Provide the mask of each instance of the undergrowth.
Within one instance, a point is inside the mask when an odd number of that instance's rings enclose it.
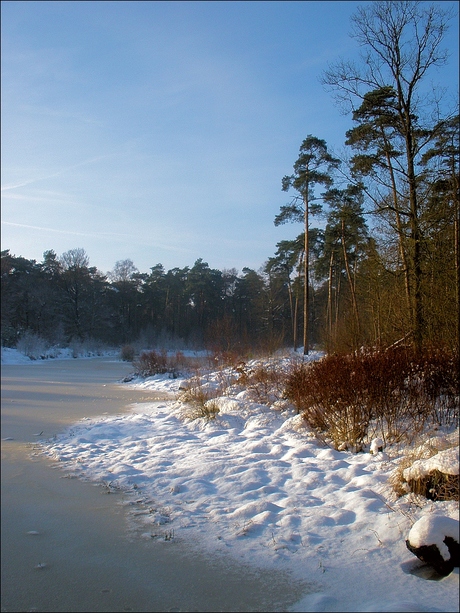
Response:
[[[186,404],[189,408],[186,416],[191,419],[204,418],[208,421],[215,418],[219,411],[219,407],[216,399],[220,394],[218,390],[209,387],[205,387],[199,374],[198,373],[189,379],[184,390],[179,399],[182,403]]]
[[[132,361],[135,369],[135,374],[143,377],[147,377],[159,374],[169,374],[176,378],[181,369],[185,367],[187,363],[187,359],[182,352],[178,351],[174,355],[170,356],[166,350],[152,350],[148,351],[143,351],[136,360]]]
[[[286,381],[286,395],[313,430],[329,439],[337,449],[345,447],[359,451],[369,439],[379,434],[386,444],[398,442],[412,442],[430,425],[458,427],[459,413],[459,368],[457,356],[450,352],[439,350],[429,350],[419,353],[407,348],[396,348],[383,351],[366,352],[350,355],[329,355],[319,361],[295,365]]]
[[[237,375],[237,383],[245,388],[249,393],[249,397],[256,402],[264,404],[272,404],[285,399],[286,393],[286,381],[296,362],[286,362],[273,361],[265,363],[258,363],[251,365],[241,361],[233,370]]]
[[[379,351],[364,351],[350,355],[330,355],[316,361],[304,362],[301,357],[250,361],[234,353],[221,352],[210,355],[199,363],[193,363],[179,352],[169,358],[166,351],[143,352],[135,364],[139,374],[146,376],[161,373],[177,374],[180,370],[189,374],[178,399],[184,406],[184,416],[190,419],[202,418],[209,422],[220,413],[219,398],[245,390],[247,399],[262,404],[295,408],[309,428],[319,439],[339,450],[363,451],[372,439],[382,438],[383,447],[400,443],[406,450],[389,482],[399,496],[410,492],[436,500],[458,500],[458,476],[434,471],[420,479],[405,480],[403,471],[419,459],[431,457],[446,447],[437,436],[426,441],[426,433],[437,429],[451,432],[459,426],[459,364],[455,353],[437,349],[416,352],[407,348],[392,348]],[[458,444],[455,438],[450,447]],[[416,443],[425,438],[424,444]]]

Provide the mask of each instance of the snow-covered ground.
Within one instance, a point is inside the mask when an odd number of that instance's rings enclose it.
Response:
[[[404,453],[404,448],[355,454],[332,449],[316,439],[293,409],[284,402],[257,403],[246,388],[231,386],[212,402],[219,410],[214,419],[191,419],[191,408],[180,400],[180,389],[187,385],[187,380],[159,375],[145,379],[136,379],[123,385],[171,393],[171,400],[135,405],[125,414],[83,420],[54,439],[43,443],[44,452],[62,462],[64,471],[124,491],[123,504],[127,506],[131,529],[139,538],[184,543],[216,555],[229,556],[260,567],[292,571],[292,576],[309,582],[310,589],[291,611],[459,611],[459,569],[441,579],[407,550],[405,542],[414,523],[427,515],[458,519],[458,502],[433,502],[410,494],[398,499],[387,480]],[[223,370],[206,373],[206,387],[222,388]],[[458,474],[458,450],[443,456],[443,466]],[[446,446],[459,435],[456,431],[443,440]]]
[[[82,346],[71,348],[59,348],[53,347],[45,349],[41,352],[31,352],[32,357],[30,357],[23,352],[13,348],[1,347],[1,363],[6,364],[29,364],[33,362],[40,362],[47,359],[57,359],[61,360],[65,359],[103,357],[119,357],[119,350],[91,350]]]

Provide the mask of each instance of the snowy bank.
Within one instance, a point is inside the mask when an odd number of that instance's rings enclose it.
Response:
[[[108,357],[119,357],[119,351],[115,349],[100,350],[93,350],[81,348],[58,348],[54,347],[42,352],[39,357],[31,357],[14,348],[1,347],[1,364],[23,364],[38,363],[48,359],[57,359],[62,360],[79,358]]]
[[[428,581],[429,571],[406,549],[405,541],[413,524],[426,515],[442,515],[454,519],[458,514],[458,503],[453,501],[435,502],[411,495],[397,498],[387,480],[399,461],[403,452],[389,449],[357,454],[335,451],[317,440],[292,408],[283,403],[263,404],[253,402],[245,389],[214,399],[219,411],[214,419],[190,419],[190,407],[176,399],[186,381],[157,375],[146,380],[133,380],[129,386],[171,393],[171,401],[134,405],[127,414],[84,420],[43,446],[47,454],[59,460],[67,473],[104,484],[108,491],[122,491],[131,529],[141,538],[154,542],[178,540],[215,555],[235,557],[256,566],[289,570],[294,576],[315,583],[316,592],[308,595],[291,610],[298,611],[458,611],[458,570],[441,581]],[[207,385],[217,385],[223,372],[206,374]]]

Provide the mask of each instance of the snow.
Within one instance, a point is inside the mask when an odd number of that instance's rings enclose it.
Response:
[[[30,363],[31,359],[16,349],[11,348],[1,347],[1,363],[10,364],[19,364]]]
[[[460,543],[460,534],[459,521],[449,517],[433,515],[425,515],[418,520],[412,527],[409,534],[408,539],[410,543],[413,547],[420,547],[424,545],[436,545],[442,557],[446,561],[450,559],[450,553],[444,541],[446,536],[453,538],[458,543]]]
[[[101,357],[107,356],[118,357],[120,350],[107,349],[109,350],[85,349],[83,346],[79,348],[72,348],[68,347],[64,348],[52,347],[36,355],[39,357],[31,357],[14,348],[10,348],[1,346],[1,364],[25,364],[38,363],[48,359],[67,359]]]
[[[403,475],[406,481],[420,479],[428,475],[435,470],[437,470],[445,474],[452,475],[459,475],[459,447],[453,447],[439,452],[430,458],[417,460],[409,467],[403,471]]]
[[[371,450],[359,454],[334,450],[315,437],[290,405],[282,401],[256,402],[245,387],[230,385],[211,402],[220,409],[214,419],[192,418],[190,406],[180,401],[180,391],[187,383],[186,377],[170,378],[165,374],[144,379],[135,379],[122,385],[170,393],[170,400],[133,404],[125,414],[83,420],[49,441],[41,441],[45,453],[59,461],[67,474],[103,484],[109,490],[123,492],[119,503],[127,508],[128,528],[136,537],[158,543],[181,541],[188,546],[218,556],[229,556],[258,567],[290,571],[294,579],[308,581],[310,588],[290,611],[458,611],[458,569],[442,580],[428,581],[421,562],[406,549],[405,540],[426,541],[452,527],[458,514],[458,501],[429,501],[413,494],[398,498],[387,481],[403,455],[402,447],[378,452],[381,441],[369,441]],[[204,378],[208,390],[219,390],[228,374],[219,369]],[[458,458],[450,448],[427,461],[453,467]]]
[[[372,454],[376,454],[383,449],[385,445],[383,440],[379,437],[373,439],[370,445],[370,451]]]

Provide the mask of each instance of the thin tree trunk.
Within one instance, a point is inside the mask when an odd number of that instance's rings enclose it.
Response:
[[[295,346],[297,349],[298,327],[298,317],[299,295],[299,290],[301,286],[301,275],[302,263],[303,255],[301,254],[299,263],[297,284],[295,296],[294,319]]]
[[[297,349],[297,342],[295,326],[294,311],[293,291],[292,286],[291,280],[288,273],[288,278],[287,282],[288,286],[288,291],[290,311],[293,340],[294,350],[295,352]]]
[[[360,333],[360,323],[359,318],[358,307],[356,297],[355,287],[350,269],[348,255],[346,248],[345,238],[345,234],[344,219],[342,219],[341,224],[341,238],[345,267],[350,289],[354,316],[357,328],[357,332],[358,338]]]
[[[305,255],[304,278],[304,292],[303,325],[303,354],[308,356],[309,346],[308,315],[309,307],[309,285],[308,281],[309,277],[309,247],[308,234],[309,220],[308,197],[308,184],[304,195],[305,217],[305,232],[304,247]]]
[[[396,184],[393,167],[391,161],[388,151],[386,151],[386,156],[392,188],[393,203],[395,214],[397,230],[398,234],[400,255],[403,266],[405,286],[407,305],[410,321],[413,321],[413,308],[411,294],[410,283],[409,264],[407,259],[406,250],[404,246],[404,235],[402,227],[402,223],[398,203],[398,198]],[[384,132],[382,127],[384,142],[388,145]]]
[[[297,331],[298,325],[298,304],[299,300],[298,293],[297,293],[295,298],[294,311],[294,318],[293,325],[294,331],[293,329],[294,335],[294,347],[296,351],[297,349],[297,341],[298,329]]]
[[[341,282],[341,276],[340,272],[336,269],[336,277],[337,281],[336,285],[335,306],[335,337],[337,341],[337,332],[339,319],[340,309],[340,304]]]
[[[416,350],[420,350],[423,343],[423,330],[424,322],[422,296],[422,268],[421,235],[419,223],[419,215],[417,197],[417,190],[412,149],[411,129],[407,131],[406,142],[408,173],[410,212],[411,237],[413,244],[413,262],[414,284],[414,320],[413,325],[414,343]]]
[[[457,354],[460,355],[460,203],[457,196],[455,207],[454,233],[455,251],[456,284],[456,297],[457,319],[456,342]]]
[[[331,255],[329,265],[328,293],[327,314],[327,326],[329,342],[332,342],[332,328],[333,330],[332,321],[332,286],[333,268],[333,264],[334,252],[335,251],[331,250]]]

